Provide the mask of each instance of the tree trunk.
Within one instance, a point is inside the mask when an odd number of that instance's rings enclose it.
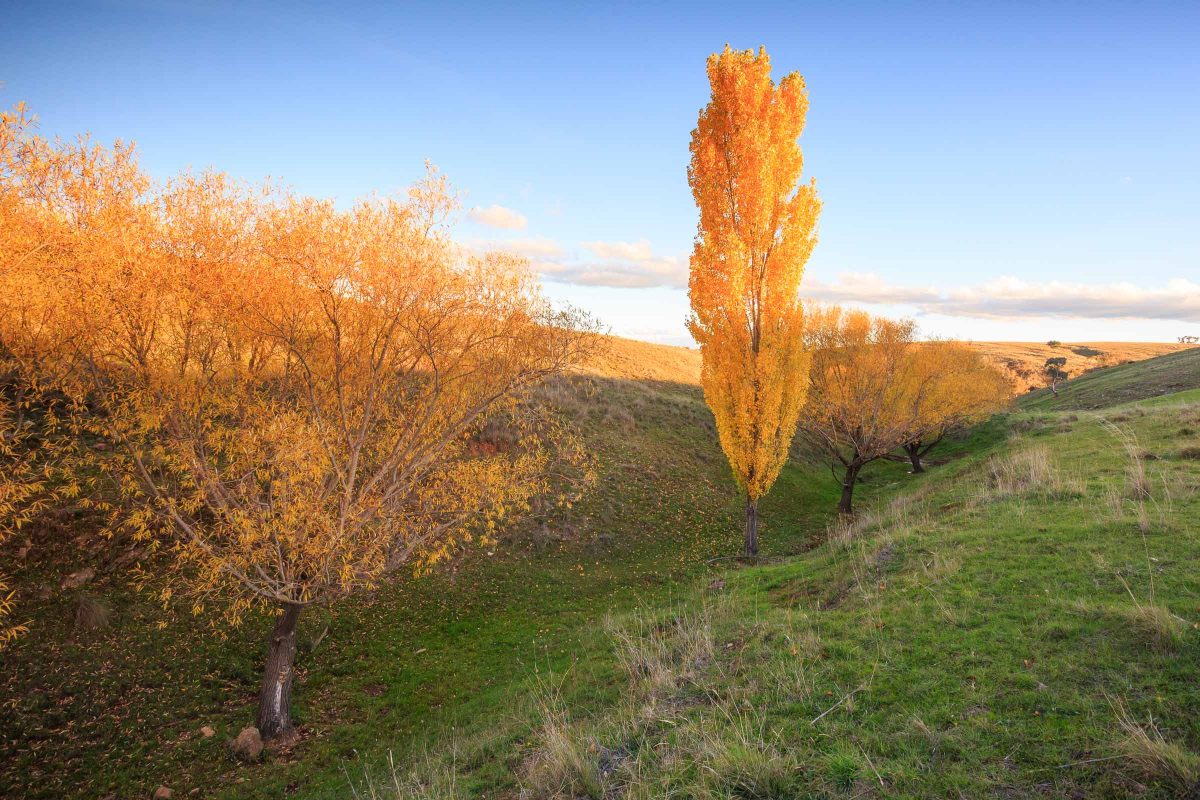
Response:
[[[279,615],[269,640],[263,680],[260,693],[257,726],[264,740],[273,738],[291,730],[290,699],[293,677],[293,667],[296,651],[296,640],[297,624],[302,605],[287,603],[283,605],[283,613]]]
[[[745,537],[744,550],[744,556],[751,557],[757,556],[758,552],[758,525],[757,500],[753,499],[747,498],[746,505]]]
[[[912,470],[913,474],[925,472],[922,462],[921,449],[921,444],[919,443],[907,444],[903,446],[910,459],[912,466]]]
[[[854,488],[861,465],[857,466],[847,467],[842,486],[842,492],[839,507],[839,513],[849,515],[853,513],[852,502]]]

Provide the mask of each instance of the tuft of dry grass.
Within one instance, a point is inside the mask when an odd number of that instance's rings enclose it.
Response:
[[[1010,455],[994,456],[987,461],[987,480],[993,495],[1003,497],[1019,495],[1031,492],[1047,492],[1057,490],[1060,486],[1049,450],[1044,444],[1020,450]]]
[[[402,769],[395,762],[393,755],[389,750],[386,769],[380,774],[366,773],[361,784],[350,781],[349,787],[353,800],[466,800],[470,795],[460,783],[453,762],[446,764],[429,755],[411,769]]]
[[[76,631],[87,633],[92,633],[108,628],[111,622],[111,613],[108,605],[99,599],[89,595],[85,595],[80,597],[76,605],[74,622]]]
[[[1117,722],[1124,735],[1118,746],[1121,753],[1134,764],[1145,777],[1158,781],[1172,788],[1181,797],[1192,797],[1200,788],[1200,756],[1174,743],[1167,742],[1151,716],[1144,726],[1133,717],[1122,701],[1114,700],[1112,704],[1117,715]]]
[[[605,796],[605,786],[599,758],[600,748],[571,723],[561,704],[552,698],[543,702],[541,710],[541,724],[534,737],[534,750],[524,766],[521,797],[554,800],[558,798],[590,798],[600,800]]]
[[[1125,622],[1131,629],[1139,634],[1155,649],[1161,652],[1172,652],[1178,649],[1184,642],[1188,628],[1188,623],[1161,605],[1140,603],[1135,600],[1133,606],[1109,607],[1107,611]]]
[[[681,611],[665,619],[643,612],[620,618],[610,617],[606,622],[606,628],[614,644],[617,660],[631,682],[644,688],[652,695],[664,696],[679,691],[712,661],[717,650],[713,631],[714,613],[720,610],[716,604],[708,604],[693,612]]]
[[[688,795],[700,798],[743,798],[747,800],[782,800],[795,797],[796,781],[803,768],[795,756],[779,745],[766,730],[765,722],[746,713],[719,709],[724,718],[719,726],[708,727],[701,722],[688,732],[693,738],[690,756],[700,767],[700,783]]]

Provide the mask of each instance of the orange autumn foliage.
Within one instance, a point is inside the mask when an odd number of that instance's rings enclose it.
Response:
[[[813,352],[813,364],[808,377],[809,394],[800,425],[804,438],[831,461],[843,487],[838,510],[851,514],[854,490],[861,468],[904,447],[915,463],[952,428],[978,421],[1002,406],[1011,393],[1006,378],[977,351],[959,342],[919,342],[915,324],[910,320],[896,320],[873,316],[863,311],[813,305],[808,308],[806,343]]]
[[[240,185],[219,174],[185,174],[158,186],[141,173],[131,148],[45,142],[5,119],[5,141],[11,142],[0,197],[0,275],[10,292],[1,337],[58,366],[60,388],[95,411],[75,418],[81,432],[106,444],[91,464],[111,480],[115,491],[86,498],[111,516],[112,532],[164,546],[171,572],[143,576],[165,602],[183,599],[197,612],[215,601],[234,622],[255,605],[279,610],[260,701],[259,726],[267,737],[286,731],[298,611],[372,585],[400,567],[419,570],[450,557],[463,542],[486,540],[496,524],[544,497],[569,502],[572,491],[548,477],[563,458],[587,462],[577,438],[532,398],[531,390],[543,380],[576,367],[596,339],[586,316],[552,309],[524,261],[504,254],[469,255],[452,242],[446,223],[457,202],[436,171],[401,197],[364,201],[341,211],[332,202]],[[480,443],[489,422],[511,431],[503,448]],[[39,336],[26,335],[21,320],[38,320]]]
[[[803,78],[795,72],[774,83],[766,51],[734,51],[727,48],[709,58],[707,66],[712,95],[692,135],[689,181],[700,216],[688,283],[692,312],[688,325],[702,352],[701,381],[707,402],[714,415],[719,439],[737,481],[747,496],[746,552],[757,552],[757,501],[770,489],[784,464],[805,398],[808,358],[802,338],[804,311],[798,291],[804,268],[816,242],[815,230],[820,207],[814,183],[800,183],[803,161],[798,139],[804,126],[808,102]]]

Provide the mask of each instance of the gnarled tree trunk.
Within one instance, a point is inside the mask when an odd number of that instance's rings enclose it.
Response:
[[[853,465],[847,467],[843,478],[841,498],[839,504],[839,513],[849,515],[853,513],[852,502],[854,489],[860,469],[862,465]]]
[[[287,602],[277,619],[269,640],[263,680],[259,698],[257,726],[264,740],[276,737],[291,730],[290,699],[293,680],[293,668],[296,650],[296,636],[298,620],[302,605]]]
[[[746,507],[745,537],[744,554],[748,557],[752,557],[758,555],[758,540],[757,533],[758,527],[757,500],[753,499],[747,498]]]
[[[921,473],[925,471],[922,462],[922,448],[920,442],[904,444],[904,449],[909,457],[912,467],[912,473]]]

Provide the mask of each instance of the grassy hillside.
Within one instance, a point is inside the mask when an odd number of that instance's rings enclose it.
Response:
[[[698,386],[670,381],[671,369],[640,358],[605,371],[642,370],[643,380],[583,375],[550,388],[552,398],[576,420],[598,458],[601,481],[585,502],[545,527],[519,528],[492,551],[470,551],[449,570],[411,581],[403,575],[374,594],[344,602],[330,619],[315,613],[303,619],[295,701],[302,737],[296,748],[249,767],[231,760],[225,742],[253,720],[267,621],[259,617],[232,631],[216,619],[166,614],[149,597],[132,591],[127,567],[136,563],[153,570],[154,554],[97,540],[95,523],[72,510],[5,543],[4,563],[18,590],[19,614],[31,630],[0,656],[0,797],[144,797],[163,783],[180,795],[280,797],[288,787],[314,792],[345,788],[345,767],[363,753],[375,764],[390,747],[405,752],[437,740],[435,732],[451,725],[493,728],[533,675],[564,672],[600,645],[595,629],[608,612],[669,603],[716,559],[738,551],[740,510]],[[775,556],[805,549],[834,506],[834,484],[827,472],[814,481],[794,468],[781,479],[782,490],[764,509],[764,551]],[[78,614],[98,604],[108,611],[108,625],[88,631]],[[62,588],[69,575],[90,568],[96,576],[79,588]],[[217,731],[210,739],[199,732],[206,724]],[[484,771],[504,775],[500,761]]]
[[[874,489],[875,509],[850,525],[832,524],[827,541],[808,552],[771,564],[707,576],[671,601],[608,617],[595,634],[607,640],[559,676],[528,682],[519,710],[494,717],[486,735],[458,733],[433,755],[375,775],[373,786],[395,783],[384,796],[667,797],[843,798],[858,797],[1193,797],[1200,785],[1200,678],[1200,559],[1193,522],[1200,507],[1200,402],[1125,407],[1105,414],[1019,413],[993,420],[962,445],[964,457],[926,476],[898,476]]]
[[[1033,409],[1077,410],[1106,408],[1123,403],[1167,395],[1200,387],[1200,348],[1193,347],[1176,353],[1089,373],[1060,385],[1057,397],[1046,388],[1022,399],[1022,406]]]
[[[137,560],[152,569],[155,555],[94,543],[90,520],[70,512],[8,544],[19,603],[32,632],[0,656],[0,797],[146,797],[162,783],[181,797],[347,797],[371,787],[383,797],[682,797],[1179,796],[1198,773],[1200,682],[1200,552],[1194,539],[1200,474],[1200,406],[1166,398],[1101,414],[1031,410],[997,418],[939,452],[949,463],[916,477],[894,462],[870,466],[860,495],[868,511],[852,527],[833,520],[837,488],[827,468],[790,464],[763,509],[763,565],[738,567],[740,510],[691,369],[695,351],[618,344],[606,360],[550,391],[581,426],[602,467],[597,491],[567,515],[543,527],[514,529],[499,548],[469,553],[450,570],[393,584],[303,621],[296,698],[301,741],[250,766],[232,760],[224,743],[252,719],[266,619],[230,631],[215,620],[170,615],[128,586],[127,566]],[[97,575],[78,589],[62,589],[63,578],[86,567]],[[109,624],[88,631],[86,608],[107,608]]]
[[[1022,392],[1043,386],[1040,376],[1048,357],[1067,357],[1067,369],[1071,375],[1080,375],[1094,370],[1131,362],[1135,362],[1186,349],[1188,345],[1169,343],[1123,342],[1047,343],[1018,342],[973,342],[972,344],[1008,373],[1017,391]]]
[[[583,373],[602,377],[636,381],[663,382],[699,386],[701,363],[699,350],[693,348],[656,344],[614,336],[602,336],[603,343],[583,369]]]

